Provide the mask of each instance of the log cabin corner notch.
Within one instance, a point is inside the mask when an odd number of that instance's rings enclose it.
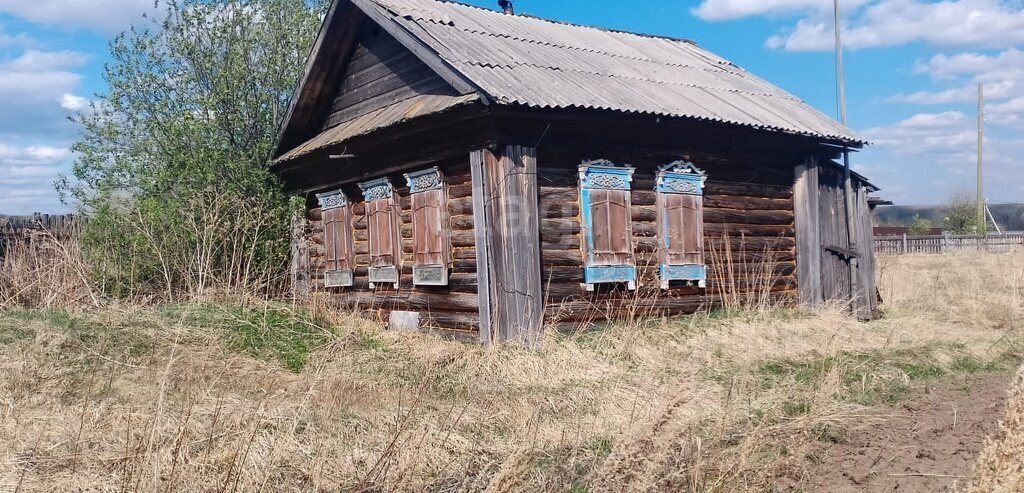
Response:
[[[866,205],[847,219],[835,159],[843,148],[861,148],[865,143],[848,129],[794,97],[688,41],[567,24],[439,0],[333,0],[279,132],[272,167],[290,191],[307,196],[307,212],[295,225],[292,271],[298,296],[321,291],[343,302],[373,307],[395,328],[437,331],[486,343],[509,341],[536,346],[545,327],[571,326],[622,316],[679,314],[720,303],[726,294],[755,295],[815,305],[831,299],[849,300],[860,314],[875,309],[873,252],[851,252],[845,233],[870,234],[870,216]],[[874,186],[856,175],[854,203],[865,204]],[[859,271],[850,279],[850,253],[858,257]]]

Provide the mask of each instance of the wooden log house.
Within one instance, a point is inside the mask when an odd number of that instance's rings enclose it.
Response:
[[[875,189],[862,177],[854,176],[854,215],[847,221],[842,167],[834,162],[845,148],[859,148],[865,143],[846,128],[792,96],[689,41],[580,26],[438,0],[335,0],[331,5],[281,129],[272,167],[291,191],[307,196],[308,210],[294,225],[292,271],[295,294],[328,293],[340,302],[374,308],[393,329],[440,331],[487,343],[505,341],[536,343],[545,327],[571,326],[606,319],[682,314],[745,296],[815,305],[833,299],[850,301],[858,313],[871,313],[876,303],[868,194]]]

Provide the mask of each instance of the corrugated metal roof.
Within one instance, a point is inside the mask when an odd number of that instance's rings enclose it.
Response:
[[[457,106],[470,103],[479,100],[479,95],[475,93],[461,96],[425,95],[416,96],[356,118],[328,129],[279,157],[274,161],[277,163],[284,162],[309,153],[379,129],[391,126],[413,118],[441,112]]]
[[[561,23],[522,15],[509,15],[478,7],[438,0],[371,0],[374,4],[429,47],[499,104],[515,104],[541,108],[588,108],[709,120],[857,143],[866,143],[850,130],[795,97],[690,42]]]

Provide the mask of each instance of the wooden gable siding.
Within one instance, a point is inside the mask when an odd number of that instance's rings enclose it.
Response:
[[[449,286],[414,286],[412,272],[415,261],[414,233],[412,224],[413,212],[413,198],[400,175],[391,177],[399,207],[402,264],[399,290],[389,285],[380,285],[374,290],[369,290],[368,269],[370,261],[367,208],[365,202],[358,201],[351,205],[354,234],[354,285],[348,288],[324,288],[323,273],[327,262],[323,240],[323,215],[320,209],[312,208],[307,212],[311,283],[312,292],[328,293],[339,305],[368,311],[377,315],[381,321],[387,322],[391,310],[419,311],[426,327],[440,330],[457,337],[478,340],[479,306],[477,292],[477,266],[472,201],[472,187],[467,157],[437,163],[445,176],[447,200],[447,220],[450,227],[447,247],[451,253]],[[358,190],[347,190],[349,198],[361,197]]]
[[[412,97],[426,94],[455,96],[458,92],[400,43],[373,23],[367,22],[362,29],[358,44],[332,101],[329,114],[322,128],[327,129]]]
[[[542,250],[542,283],[545,289],[546,320],[565,328],[576,327],[583,323],[607,319],[682,314],[720,303],[725,295],[765,295],[775,300],[792,301],[796,299],[794,216],[792,179],[793,167],[786,156],[771,157],[706,155],[692,154],[691,160],[709,173],[703,204],[705,262],[708,266],[708,288],[684,287],[661,291],[657,277],[661,243],[658,237],[657,195],[654,190],[657,165],[672,161],[671,155],[659,160],[614,160],[636,166],[631,195],[632,242],[638,273],[638,290],[613,289],[587,293],[583,287],[578,172],[571,166],[586,158],[607,157],[549,150],[538,159],[552,167],[542,168],[538,173]]]

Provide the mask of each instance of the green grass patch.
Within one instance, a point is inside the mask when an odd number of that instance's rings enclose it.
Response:
[[[588,447],[591,453],[593,453],[596,458],[603,459],[607,457],[612,453],[613,443],[611,439],[607,437],[597,437],[591,441]]]
[[[268,361],[275,361],[293,372],[301,372],[313,351],[334,339],[331,326],[324,322],[312,319],[305,311],[284,307],[269,306],[256,308],[234,305],[194,305],[165,307],[161,315],[170,318],[176,318],[186,323],[224,330],[228,348]]]
[[[950,375],[968,375],[986,372],[1007,371],[1016,367],[1020,358],[1015,354],[1003,354],[989,361],[966,355],[958,356],[944,365],[934,356],[938,350],[949,350],[952,346],[918,348],[914,350],[883,351],[870,353],[842,352],[834,356],[820,357],[798,360],[787,359],[761,362],[753,371],[761,388],[766,390],[783,387],[811,387],[831,371],[841,371],[842,397],[846,401],[868,406],[881,404],[892,405],[898,404],[906,395],[912,382],[931,382]],[[787,416],[796,416],[805,413],[797,400],[783,404],[783,413]]]
[[[34,336],[34,332],[19,326],[23,319],[12,311],[5,310],[0,312],[0,341],[0,345],[5,345],[28,339]]]
[[[150,340],[139,335],[137,321],[128,320],[120,323],[105,323],[61,309],[42,309],[36,310],[16,309],[2,311],[0,314],[18,321],[40,323],[64,333],[71,339],[91,349],[112,352],[117,356],[135,357],[147,353],[150,348]],[[0,343],[8,343],[30,337],[35,333],[25,328],[14,327],[4,323],[0,330]]]
[[[565,492],[568,493],[590,493],[589,487],[581,483],[576,482]]]

